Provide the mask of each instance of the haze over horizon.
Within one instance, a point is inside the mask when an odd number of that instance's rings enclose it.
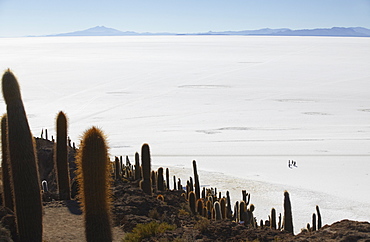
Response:
[[[140,1],[122,1],[118,2],[109,0],[103,2],[97,1],[73,1],[67,0],[62,2],[37,0],[33,1],[19,0],[21,1],[0,0],[0,28],[0,37],[18,37],[32,35],[43,35],[70,32],[103,25],[123,31],[148,32],[168,32],[187,33],[215,31],[236,31],[249,29],[274,28],[306,29],[340,27],[361,27],[370,28],[370,0],[358,0],[354,1],[340,0],[310,1],[280,0],[271,0],[253,1],[249,0],[215,1],[206,0],[202,1],[177,1],[161,0],[153,2],[148,0]]]

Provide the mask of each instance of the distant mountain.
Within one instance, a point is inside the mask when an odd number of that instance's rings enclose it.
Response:
[[[139,33],[131,31],[125,31],[125,32],[111,28],[110,28],[103,26],[95,26],[97,27],[90,28],[85,30],[72,32],[68,33],[64,33],[51,35],[47,35],[48,37],[53,36],[128,36],[147,35],[175,35],[177,34],[167,33]]]
[[[338,27],[334,27],[330,29],[314,29],[292,30],[287,30],[276,33],[275,35],[290,36],[333,36],[354,37],[370,37],[370,30],[363,28],[348,28]]]
[[[272,35],[281,32],[286,31],[291,29],[284,28],[280,29],[273,29],[265,28],[263,29],[255,30],[251,30],[233,31],[229,31],[215,32],[211,31],[204,33],[200,33],[197,35]]]
[[[259,35],[282,36],[330,36],[353,37],[370,37],[370,30],[365,28],[357,27],[346,28],[342,27],[332,27],[334,28],[312,29],[292,30],[287,28],[279,29],[268,29],[253,30],[235,31],[213,32],[212,31],[205,33],[199,33],[202,35]]]
[[[85,30],[72,32],[68,33],[64,33],[52,35],[47,35],[50,36],[116,36],[133,35],[137,35],[137,33],[129,31],[123,32],[112,28],[108,28],[103,26],[95,26],[97,27],[90,28]]]
[[[189,33],[185,34],[169,33],[151,33],[147,32],[143,33],[139,33],[131,31],[127,31],[123,32],[112,28],[108,28],[103,26],[98,26],[84,30],[60,34],[50,35],[46,36],[127,36],[150,35],[244,35],[254,35],[277,36],[331,36],[354,37],[370,37],[370,29],[359,27],[352,27],[348,28],[340,27],[326,28],[314,29],[310,29],[292,30],[287,28],[275,29],[271,29],[267,28],[256,30],[228,31],[215,32],[211,31],[203,33]]]

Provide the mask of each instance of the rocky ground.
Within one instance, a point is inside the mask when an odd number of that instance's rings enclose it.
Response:
[[[265,241],[370,241],[370,223],[345,220],[340,221],[330,225],[326,225],[317,231],[310,232],[306,231],[294,236],[288,232],[272,229],[266,226],[254,228],[239,224],[228,219],[216,221],[207,219],[200,216],[192,214],[182,191],[170,191],[156,192],[151,196],[144,193],[139,187],[138,181],[123,178],[112,183],[112,213],[114,241],[120,241],[139,224],[148,224],[153,221],[160,223],[166,222],[171,225],[175,225],[174,229],[140,240],[143,241]],[[52,159],[53,155],[53,142],[42,139],[37,139],[37,146],[40,176],[42,180],[48,181],[50,192],[49,196],[44,196],[44,241],[85,241],[84,236],[83,217],[77,200],[65,201],[59,201],[56,193],[55,176]],[[9,241],[9,233],[14,232],[15,225],[13,212],[3,207],[0,211],[1,224],[7,229],[0,229],[0,241]],[[71,178],[74,177],[74,150],[71,146],[69,159],[71,170]],[[164,201],[157,199],[157,195],[163,195]]]

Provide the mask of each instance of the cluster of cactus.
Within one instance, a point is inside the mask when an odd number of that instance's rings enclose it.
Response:
[[[159,167],[157,171],[151,169],[151,161],[149,145],[145,143],[142,145],[141,158],[141,165],[140,162],[140,156],[136,151],[135,156],[135,165],[131,165],[128,156],[126,156],[126,162],[125,166],[116,156],[112,166],[112,173],[116,180],[123,179],[134,181],[139,181],[139,186],[146,194],[151,195],[157,192],[162,192],[170,189],[170,172],[167,167],[164,175],[164,168]],[[176,178],[174,175],[174,189],[175,191],[177,186],[182,188],[180,179],[178,185],[176,182]]]
[[[1,124],[2,152],[2,179],[4,191],[3,196],[4,205],[8,207],[15,212],[17,231],[12,236],[14,241],[42,241],[42,204],[41,187],[44,194],[49,192],[47,181],[45,180],[40,184],[34,140],[31,133],[22,100],[18,82],[13,73],[7,69],[2,78],[2,86],[3,94],[7,107],[7,113],[2,117]],[[100,130],[94,127],[85,133],[78,158],[78,171],[80,196],[84,212],[86,237],[86,241],[112,241],[111,233],[110,202],[109,159],[104,136]],[[70,188],[69,167],[67,159],[68,151],[67,143],[71,148],[71,142],[67,135],[67,120],[64,113],[60,112],[57,117],[57,134],[56,138],[54,162],[56,170],[59,198],[65,200],[69,200],[71,193]],[[48,134],[45,128],[45,136],[48,140]],[[41,136],[43,137],[43,130]]]
[[[11,71],[7,70],[4,74],[2,80],[3,95],[7,106],[7,112],[1,120],[2,158],[3,200],[5,206],[16,212],[17,236],[20,241],[42,241],[42,220],[41,187],[44,193],[48,192],[47,180],[40,185],[34,141],[31,134],[22,100],[18,82]],[[110,214],[111,206],[110,185],[112,176],[117,180],[126,179],[138,182],[141,189],[148,195],[158,192],[170,190],[170,174],[169,169],[160,167],[157,171],[151,170],[151,161],[149,145],[143,143],[141,151],[141,165],[139,154],[135,152],[135,165],[132,165],[127,155],[125,165],[122,156],[115,158],[114,162],[110,162],[108,155],[108,149],[104,135],[100,129],[93,127],[84,133],[77,159],[77,182],[79,186],[79,192],[85,219],[85,232],[87,241],[112,241],[111,222]],[[249,227],[258,227],[257,219],[254,215],[255,206],[250,203],[250,194],[242,189],[242,200],[235,203],[233,213],[229,192],[223,197],[221,192],[217,193],[217,188],[200,189],[200,184],[196,161],[192,161],[194,177],[190,177],[186,184],[186,189],[182,195],[188,202],[189,208],[192,214],[215,220],[229,219]],[[62,111],[58,113],[56,125],[55,164],[59,196],[63,200],[71,199],[70,177],[68,159],[68,146],[75,148],[67,134],[67,117]],[[277,223],[275,207],[271,209],[271,213],[266,221],[261,220],[258,226],[268,226],[272,229],[283,230],[294,234],[291,203],[289,193],[284,191],[283,218],[280,212]],[[314,231],[322,227],[321,214],[318,206],[316,206],[316,213],[312,213],[312,227],[307,223],[307,231]],[[180,179],[173,176],[173,190],[184,190]],[[156,198],[164,202],[164,196],[160,193]],[[48,139],[47,128],[44,135]],[[43,137],[44,129],[41,135]]]
[[[322,223],[320,210],[318,205],[316,205],[316,210],[317,216],[314,212],[312,215],[312,228],[308,222],[306,230],[310,232],[313,231],[315,231],[321,228],[322,227]]]
[[[182,195],[188,202],[189,208],[192,214],[204,216],[205,218],[217,220],[226,219],[230,219],[238,223],[243,224],[246,226],[254,227],[263,226],[271,228],[271,229],[284,230],[290,233],[294,234],[291,204],[289,194],[286,190],[284,193],[284,199],[283,206],[284,214],[279,213],[278,219],[275,208],[271,208],[271,213],[266,221],[261,220],[258,226],[257,219],[253,214],[255,208],[254,204],[250,204],[250,194],[243,190],[242,191],[242,200],[235,203],[233,212],[231,208],[230,196],[228,191],[226,192],[226,196],[221,197],[221,192],[219,192],[217,197],[217,188],[207,188],[203,187],[200,197],[198,198],[197,194],[199,183],[199,178],[197,173],[196,162],[193,160],[193,165],[195,182],[193,183],[192,177],[190,177],[186,184],[186,189]],[[321,214],[318,206],[316,206],[316,214],[313,214],[312,227],[308,224],[308,230],[313,231],[322,227]],[[176,187],[176,177],[174,177],[174,184]]]

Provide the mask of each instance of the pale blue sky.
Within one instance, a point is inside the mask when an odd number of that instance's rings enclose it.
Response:
[[[130,1],[118,0],[22,0],[0,0],[0,37],[5,37],[52,34],[76,31],[85,29],[99,25],[118,29],[122,31],[151,32],[168,32],[189,33],[213,31],[238,30],[269,28],[289,28],[293,29],[312,28],[348,27],[363,27],[370,28],[370,0],[238,0],[134,0]]]

